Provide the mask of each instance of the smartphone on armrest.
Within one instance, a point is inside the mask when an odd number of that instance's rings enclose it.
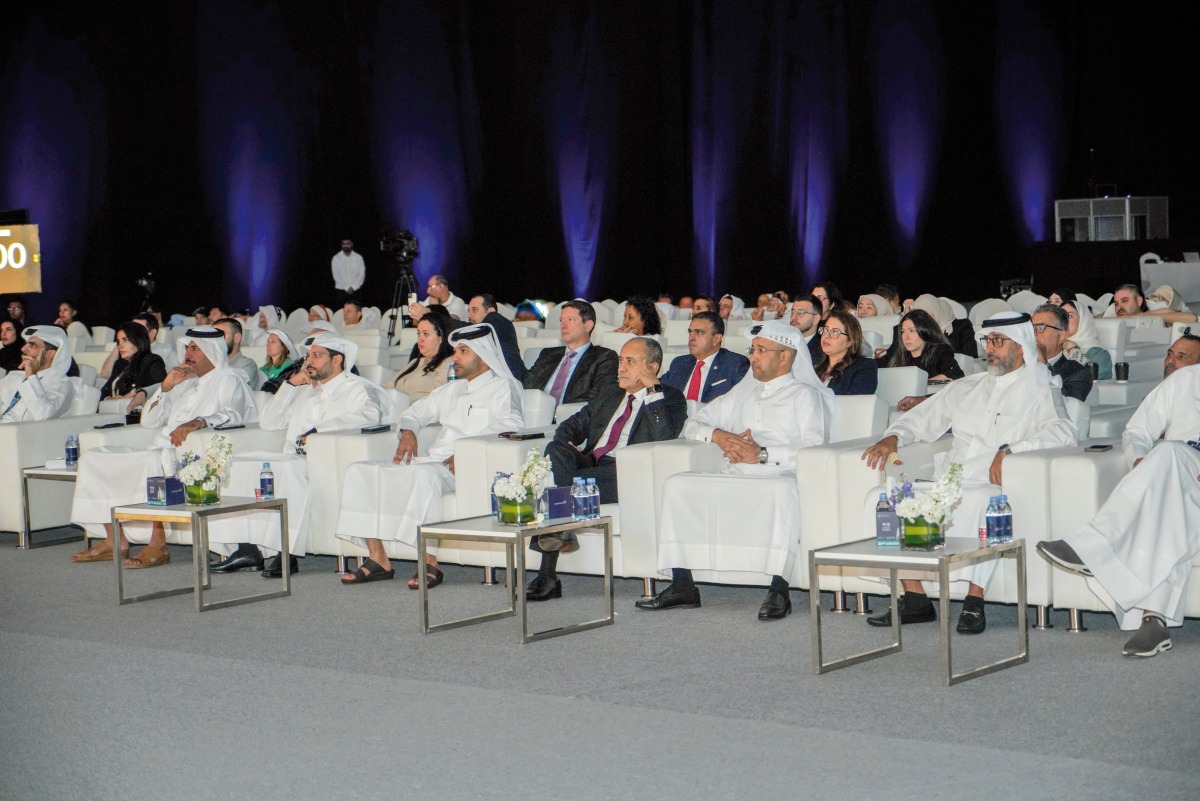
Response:
[[[110,429],[120,427],[127,425],[123,422],[111,422],[113,423],[102,424],[93,426],[97,430]]]
[[[1112,444],[1097,444],[1095,445],[1087,446],[1084,452],[1104,452],[1112,450],[1113,446]]]
[[[227,431],[241,429],[245,428],[245,425],[241,424],[223,424],[212,427],[215,431]]]
[[[378,425],[363,427],[359,430],[361,434],[369,434],[390,431],[392,427],[391,424],[380,424]]]

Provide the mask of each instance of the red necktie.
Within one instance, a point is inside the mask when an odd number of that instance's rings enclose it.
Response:
[[[593,455],[597,462],[605,455],[614,449],[617,445],[624,427],[630,418],[633,404],[635,399],[633,395],[629,395],[626,406],[624,410],[614,423],[607,441],[602,447],[594,450]]]
[[[569,374],[572,362],[577,352],[568,350],[551,386],[549,392],[558,402],[562,402],[568,374]]]
[[[698,361],[695,366],[688,385],[686,395],[686,400],[700,401],[701,372],[705,362],[703,361]]]

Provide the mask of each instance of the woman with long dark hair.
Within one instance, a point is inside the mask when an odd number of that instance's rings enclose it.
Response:
[[[10,373],[21,368],[21,349],[25,343],[24,339],[20,336],[19,324],[16,320],[6,319],[0,322],[0,369]]]
[[[916,366],[926,371],[930,380],[955,380],[964,377],[964,372],[955,359],[953,351],[939,325],[930,314],[922,310],[914,309],[902,316],[900,324],[900,347],[896,350],[887,366],[891,367]]]
[[[878,366],[874,358],[863,355],[863,336],[861,326],[854,315],[842,309],[832,309],[818,330],[822,354],[814,365],[814,370],[819,378],[837,395],[861,395],[872,394],[876,391],[878,379]]]
[[[101,390],[101,399],[130,397],[136,392],[159,384],[165,379],[167,371],[161,357],[151,352],[151,344],[147,328],[139,322],[130,321],[120,324],[116,334],[116,343],[118,358],[114,364],[109,378]]]
[[[393,388],[407,393],[414,402],[426,397],[436,389],[447,383],[453,350],[447,339],[451,329],[449,316],[426,313],[417,324],[417,356],[411,360],[406,367],[383,385],[387,388]]]

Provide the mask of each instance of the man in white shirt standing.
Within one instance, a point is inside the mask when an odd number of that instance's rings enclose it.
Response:
[[[750,375],[699,411],[684,427],[683,437],[719,445],[729,463],[721,473],[686,472],[670,476],[664,485],[658,559],[659,572],[671,571],[672,583],[654,598],[635,602],[643,610],[700,607],[700,593],[694,582],[693,571],[702,571],[707,578],[736,584],[771,576],[770,590],[758,613],[759,620],[781,619],[791,612],[788,581],[799,545],[801,511],[794,467],[799,449],[827,443],[834,416],[834,394],[816,377],[799,331],[782,321],[769,321],[748,328]]]
[[[311,501],[305,446],[309,434],[353,430],[380,423],[381,411],[375,395],[368,390],[366,380],[350,374],[358,349],[354,342],[332,333],[321,333],[307,340],[307,353],[303,367],[282,384],[261,413],[260,429],[274,431],[287,429],[281,452],[238,453],[230,469],[229,495],[253,497],[263,462],[270,463],[274,475],[275,497],[288,499],[290,572],[298,572],[297,556],[306,554]],[[214,519],[210,524],[210,541],[215,552],[228,553],[235,542],[236,550],[211,569],[217,572],[234,572],[259,568],[268,579],[283,575],[278,553],[281,549],[277,519],[273,513],[251,513]],[[260,547],[276,552],[265,564]]]
[[[1122,630],[1138,630],[1122,649],[1126,656],[1151,657],[1172,647],[1168,626],[1182,626],[1195,556],[1200,550],[1200,366],[1194,365],[1175,369],[1144,400],[1127,425],[1121,443],[1126,458],[1132,467],[1088,524],[1058,540],[1038,542],[1036,550],[1054,566],[1088,577],[1088,586],[1114,613]]]
[[[383,542],[396,541],[416,547],[418,525],[442,519],[442,494],[455,489],[454,444],[459,438],[519,430],[523,427],[522,386],[512,377],[492,328],[484,323],[455,329],[449,337],[457,379],[444,385],[407,409],[398,420],[399,442],[392,461],[356,462],[346,469],[336,535],[368,549],[369,557],[359,570],[342,578],[345,585],[392,579],[395,575]],[[439,423],[442,428],[426,456],[418,455],[417,430]],[[426,568],[429,588],[442,583],[443,575],[433,554],[429,554]],[[409,589],[419,589],[416,576],[408,582]]]
[[[332,257],[331,268],[336,290],[339,294],[338,298],[343,301],[347,298],[355,295],[362,286],[365,280],[365,264],[361,256],[353,250],[354,244],[349,238],[341,241],[341,249]]]
[[[73,357],[66,332],[57,326],[32,326],[23,331],[25,343],[22,347],[21,370],[12,372],[0,379],[0,423],[59,418],[67,413],[74,398],[74,386],[67,373]]]

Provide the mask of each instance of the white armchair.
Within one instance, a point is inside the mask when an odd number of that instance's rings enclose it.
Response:
[[[549,426],[554,421],[556,402],[554,396],[537,389],[523,389],[524,419],[526,428],[533,429]]]

